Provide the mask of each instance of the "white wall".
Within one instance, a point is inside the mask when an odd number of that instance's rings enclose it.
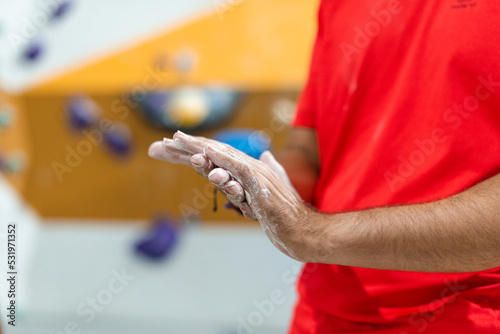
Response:
[[[20,198],[18,194],[4,178],[0,172],[0,268],[1,272],[0,287],[0,299],[1,309],[0,314],[1,318],[0,323],[5,326],[6,320],[6,306],[9,301],[7,297],[8,288],[6,280],[7,272],[11,271],[7,265],[7,228],[9,224],[15,224],[16,238],[14,243],[15,247],[15,268],[17,285],[16,290],[16,307],[17,319],[22,318],[23,311],[28,307],[30,292],[31,271],[33,264],[33,259],[36,251],[40,227],[40,222],[39,218],[25,202]]]
[[[227,0],[74,0],[72,8],[62,20],[43,24],[47,8],[60,0],[0,0],[0,85],[9,92],[21,91],[41,81],[77,66],[82,66],[92,60],[134,44],[165,29],[181,25],[200,16],[213,13],[217,1],[230,1]],[[28,65],[18,60],[21,49],[16,41],[29,40],[32,36],[43,41],[46,48],[44,56],[36,63]]]

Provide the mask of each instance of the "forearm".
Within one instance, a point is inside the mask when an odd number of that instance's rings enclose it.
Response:
[[[285,169],[292,184],[301,197],[306,202],[311,202],[313,198],[318,175],[317,167],[311,162],[305,153],[292,147],[288,147],[281,151],[279,155],[277,155],[277,159]]]
[[[311,233],[322,240],[309,240],[309,261],[381,269],[434,272],[467,272],[484,270],[500,266],[500,216],[499,212],[500,196],[500,176],[497,175],[455,196],[431,203],[372,209],[363,211],[329,215],[313,212],[308,213],[310,219],[314,221],[317,229],[322,229],[325,233]]]
[[[301,197],[306,202],[311,202],[313,198],[316,184],[319,174],[319,157],[316,130],[308,128],[295,127],[290,129],[289,135],[285,147],[276,157],[279,162],[285,169],[292,184]]]

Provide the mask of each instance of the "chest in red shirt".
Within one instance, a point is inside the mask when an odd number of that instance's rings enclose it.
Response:
[[[318,134],[321,163],[321,174],[316,188],[315,205],[324,212],[337,212],[388,205],[433,201],[450,196],[500,172],[500,2],[491,0],[392,1],[386,0],[324,0],[320,7],[318,35],[312,58],[310,77],[303,93],[294,125],[315,128]],[[326,265],[308,265],[309,274],[299,282],[301,299],[314,309],[336,318],[359,323],[386,325],[409,322],[409,317],[419,312],[439,309],[441,305],[437,300],[453,295],[452,289],[443,292],[447,284],[462,285],[460,295],[483,290],[487,301],[500,309],[500,300],[488,297],[500,292],[496,285],[500,280],[500,270],[496,269],[484,273],[438,274],[386,271]]]

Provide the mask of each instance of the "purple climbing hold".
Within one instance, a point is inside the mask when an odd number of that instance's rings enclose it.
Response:
[[[69,99],[67,105],[67,110],[69,121],[72,127],[76,129],[81,130],[85,129],[93,125],[97,122],[99,118],[101,113],[99,107],[89,98],[85,96],[74,96]]]
[[[136,252],[141,255],[153,260],[159,260],[164,258],[171,254],[178,242],[179,238],[179,232],[176,223],[165,217],[161,217],[156,220],[149,233],[142,239],[137,242],[135,246]]]
[[[72,4],[72,2],[68,0],[64,1],[62,1],[55,9],[52,14],[52,18],[57,19],[63,17],[67,12],[70,8]]]
[[[105,142],[110,150],[114,153],[120,156],[125,156],[129,154],[131,150],[132,144],[132,137],[131,132],[128,126],[122,123],[118,123],[114,122],[112,127],[110,131],[104,134],[104,138]]]
[[[23,54],[24,59],[31,62],[31,61],[35,61],[39,59],[43,52],[44,51],[42,43],[38,40],[32,40],[28,45]]]

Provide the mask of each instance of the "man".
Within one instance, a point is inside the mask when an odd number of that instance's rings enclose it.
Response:
[[[421,333],[500,333],[500,251],[500,43],[500,2],[491,0],[396,1],[390,0],[323,0],[319,12],[319,26],[310,73],[286,147],[279,157],[297,192],[291,187],[282,166],[267,151],[258,162],[229,147],[210,140],[177,133],[173,140],[153,144],[149,153],[159,159],[191,165],[220,189],[249,218],[257,218],[272,242],[287,255],[306,263],[299,285],[299,299],[290,333],[367,333],[390,334]],[[316,207],[305,205],[297,193]]]

